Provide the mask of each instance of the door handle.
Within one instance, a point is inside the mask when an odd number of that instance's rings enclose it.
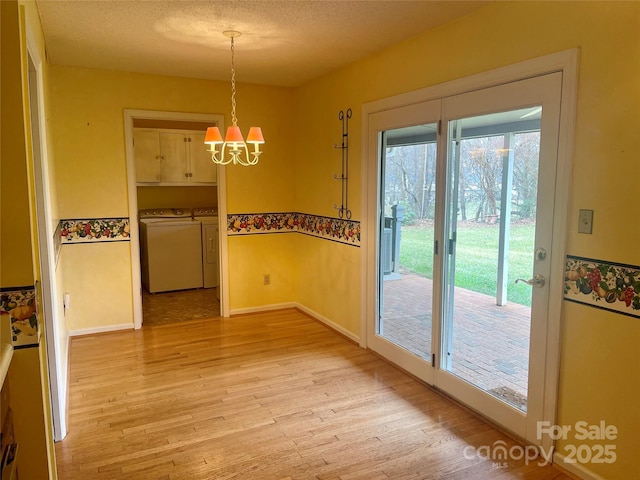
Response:
[[[516,284],[520,282],[539,288],[544,286],[545,284],[545,277],[539,274],[536,274],[533,279],[526,280],[524,279],[516,279],[515,282]]]

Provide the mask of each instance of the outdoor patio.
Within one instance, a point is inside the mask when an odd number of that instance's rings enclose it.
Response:
[[[504,306],[496,306],[496,298],[456,287],[455,295],[452,361],[452,373],[499,397],[516,407],[526,410],[529,333],[530,324],[529,307],[511,303]],[[432,280],[405,271],[399,279],[384,280],[383,334],[385,338],[422,357],[431,362],[431,340]]]

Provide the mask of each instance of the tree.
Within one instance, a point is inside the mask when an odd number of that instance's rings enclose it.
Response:
[[[458,183],[458,206],[461,220],[466,221],[474,208],[473,218],[477,221],[494,220],[499,214],[502,185],[502,176],[503,158],[505,154],[505,138],[503,134],[483,137],[465,138],[460,143],[460,163]],[[434,219],[434,209],[436,165],[436,143],[388,147],[385,158],[385,215],[390,215],[390,207],[395,204],[404,204],[407,218]],[[512,189],[510,196],[514,213],[525,219],[534,218],[536,212],[538,164],[540,135],[539,131],[515,134],[513,147],[514,161]]]
[[[486,217],[498,215],[498,201],[501,182],[503,137],[499,136],[463,139],[460,146],[461,150],[461,158],[459,188],[469,191],[471,198],[478,204],[475,216],[476,221]],[[465,203],[465,213],[466,211],[466,198],[465,194],[459,194],[459,199],[462,198]]]
[[[516,192],[514,202],[515,206],[521,218],[526,219],[530,219],[535,218],[536,212],[538,170],[540,146],[540,131],[515,135],[514,166],[513,188]]]
[[[433,218],[433,193],[435,178],[435,143],[422,144],[388,147],[385,158],[385,208],[395,204],[404,204],[407,209],[405,214],[410,218]]]

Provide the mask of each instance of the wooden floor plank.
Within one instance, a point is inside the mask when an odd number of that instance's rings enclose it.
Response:
[[[511,446],[516,443],[491,426],[366,350],[362,349],[294,309],[222,319],[218,318],[144,327],[140,330],[72,338],[70,380],[70,431],[66,439],[56,445],[59,480],[128,480],[283,479],[392,480],[492,478],[500,479],[521,478],[559,480],[569,478],[551,467],[512,461],[502,469],[488,459],[464,457],[464,447],[490,445],[499,440]]]

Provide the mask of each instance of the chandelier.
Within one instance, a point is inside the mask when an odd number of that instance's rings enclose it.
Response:
[[[208,127],[206,133],[204,143],[210,145],[211,158],[214,163],[222,165],[226,165],[231,163],[246,166],[256,165],[261,154],[260,145],[265,143],[262,132],[260,127],[251,127],[248,133],[246,143],[240,129],[237,125],[236,108],[235,64],[234,63],[234,38],[240,36],[242,32],[234,31],[224,31],[223,34],[231,39],[231,83],[232,125],[228,127],[224,142],[218,127]],[[253,147],[252,151],[249,146]]]

